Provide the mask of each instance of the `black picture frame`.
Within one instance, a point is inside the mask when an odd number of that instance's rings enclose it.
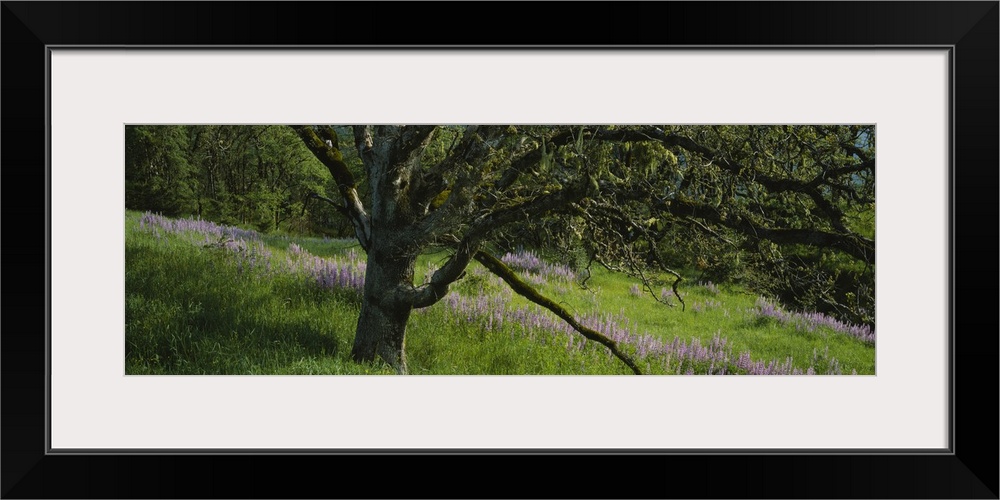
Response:
[[[890,498],[998,498],[997,396],[997,300],[998,136],[998,54],[1000,2],[859,2],[560,3],[557,18],[542,14],[537,4],[423,4],[284,2],[2,2],[3,164],[6,181],[4,209],[8,241],[2,249],[10,269],[32,269],[44,277],[8,275],[2,343],[2,494],[4,498],[67,497],[245,497],[537,497]],[[643,454],[444,453],[331,455],[261,454],[98,454],[54,455],[47,453],[46,428],[48,235],[46,218],[47,152],[47,51],[49,46],[383,46],[545,46],[570,43],[606,47],[610,40],[620,46],[751,47],[950,47],[953,73],[953,147],[951,225],[953,353],[951,446],[948,453]],[[314,476],[313,470],[329,471],[328,476]]]

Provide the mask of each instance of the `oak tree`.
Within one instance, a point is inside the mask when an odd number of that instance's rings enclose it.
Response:
[[[682,276],[671,269],[662,247],[683,223],[711,237],[760,252],[763,245],[829,251],[869,268],[875,264],[874,230],[854,219],[874,214],[874,127],[861,125],[823,126],[503,126],[363,125],[346,128],[326,125],[292,126],[307,148],[327,167],[336,184],[339,197],[322,197],[350,222],[357,241],[367,254],[366,279],[351,357],[360,362],[383,361],[406,373],[405,336],[411,311],[440,302],[474,259],[506,282],[516,292],[560,316],[585,338],[601,343],[638,374],[638,365],[610,339],[578,322],[573,315],[521,279],[490,252],[513,230],[550,222],[572,237],[562,240],[586,250],[587,260],[637,275],[651,293],[654,274],[670,276],[675,295]],[[414,281],[416,258],[430,248],[450,248],[450,257],[427,281]],[[360,157],[360,170],[345,163],[346,152]]]

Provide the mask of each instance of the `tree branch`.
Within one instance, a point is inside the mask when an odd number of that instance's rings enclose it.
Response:
[[[668,134],[656,127],[644,127],[640,129],[593,130],[594,138],[627,142],[659,142],[667,147],[675,146],[699,155],[732,174],[739,176],[748,171],[748,167],[723,155],[718,152],[687,137],[676,134]],[[836,230],[845,233],[850,233],[843,222],[844,214],[818,191],[819,185],[831,177],[865,170],[874,166],[874,160],[847,167],[841,167],[822,172],[815,178],[807,182],[799,180],[775,178],[754,170],[753,181],[763,186],[771,192],[781,192],[788,191],[801,193],[810,197],[816,206],[826,215],[828,220]]]
[[[393,294],[398,300],[403,301],[417,308],[430,306],[445,296],[448,290],[448,286],[458,278],[470,262],[482,241],[494,231],[520,218],[540,214],[565,207],[585,194],[580,185],[537,197],[527,202],[479,217],[465,233],[462,240],[455,239],[456,251],[443,267],[435,272],[430,282],[415,288],[401,288]],[[428,229],[423,232],[411,236],[426,238],[433,236],[435,240],[443,236]]]
[[[435,271],[429,283],[425,283],[419,287],[400,288],[395,294],[397,299],[409,304],[414,308],[423,308],[434,304],[446,296],[449,291],[450,284],[460,278],[471,261],[472,257],[479,247],[478,242],[463,241],[456,242],[456,251],[441,268]]]
[[[491,149],[486,140],[500,134],[501,127],[491,126],[469,126],[459,143],[447,157],[429,171],[424,177],[430,179],[426,187],[416,194],[417,203],[425,214],[407,230],[403,239],[419,244],[435,240],[443,234],[455,231],[470,210],[470,194],[483,177],[482,163],[486,161]],[[430,205],[435,197],[441,195],[444,188],[443,172],[457,172],[457,177],[446,193],[444,202],[432,211]]]
[[[704,231],[714,236],[724,242],[730,245],[735,247],[736,245],[734,242],[726,238],[707,226],[706,226],[696,219],[692,217],[687,217],[686,220],[692,223],[699,228]]]
[[[685,217],[691,216],[697,217],[735,229],[748,236],[758,239],[765,239],[781,244],[797,244],[836,248],[864,262],[874,261],[875,245],[873,240],[852,233],[842,234],[813,229],[783,228],[772,228],[753,224],[743,216],[731,216],[723,220],[711,207],[674,199],[670,204],[661,204],[657,208],[668,211],[676,216]]]
[[[598,260],[605,268],[637,277],[642,281],[644,289],[658,302],[673,306],[657,296],[649,280],[643,271],[641,266],[633,257],[630,244],[641,237],[645,239],[649,247],[649,252],[655,260],[661,271],[673,276],[674,280],[671,286],[672,291],[682,306],[682,311],[686,309],[686,304],[678,290],[678,286],[684,279],[680,274],[666,266],[656,249],[655,239],[648,229],[630,219],[619,208],[600,204],[596,202],[592,204],[591,210],[597,211],[599,216],[609,222],[613,221],[622,227],[627,227],[629,236],[623,235],[621,231],[611,231],[618,237],[629,263],[627,269],[613,269],[605,262]],[[596,228],[601,226],[593,218],[591,212],[578,205],[571,206],[578,214],[591,221]]]
[[[597,342],[608,348],[610,352],[624,363],[637,375],[642,375],[641,370],[631,358],[620,350],[615,342],[596,331],[581,324],[567,311],[563,307],[541,294],[531,286],[522,280],[502,262],[486,252],[480,250],[475,253],[474,258],[482,264],[491,272],[499,277],[509,285],[513,291],[533,302],[553,312],[586,338]]]
[[[555,210],[565,208],[570,204],[581,200],[587,196],[590,185],[586,179],[581,179],[579,183],[565,187],[549,194],[544,194],[513,206],[502,208],[479,217],[474,221],[466,235],[477,239],[496,228],[516,221],[522,218],[540,215]]]
[[[327,139],[321,139],[312,126],[291,126],[304,142],[306,146],[328,169],[336,182],[342,198],[343,213],[347,215],[355,229],[356,236],[361,246],[367,251],[370,245],[371,231],[371,221],[357,193],[356,182],[353,175],[343,161],[336,132],[329,126],[320,129]]]
[[[309,197],[320,200],[326,202],[332,206],[336,210],[350,220],[351,216],[349,210],[343,206],[343,204],[336,201],[332,199],[318,194],[318,193],[309,193]],[[303,207],[303,211],[306,209]]]
[[[539,163],[542,157],[541,145],[520,155],[512,160],[510,165],[499,178],[494,185],[494,189],[501,191],[505,190],[511,186],[519,178],[521,174]],[[551,143],[556,146],[569,144],[573,141],[573,136],[570,130],[562,130],[548,137],[543,137],[539,139],[544,143]]]

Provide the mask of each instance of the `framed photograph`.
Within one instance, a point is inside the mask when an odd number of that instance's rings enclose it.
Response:
[[[444,23],[419,4],[217,3],[3,3],[5,93],[3,163],[17,192],[7,212],[14,217],[16,259],[33,257],[46,272],[38,293],[20,293],[8,300],[8,321],[26,311],[45,320],[38,329],[9,325],[3,340],[4,404],[3,497],[43,496],[302,497],[310,490],[281,478],[304,465],[328,467],[347,479],[328,496],[472,496],[447,480],[425,482],[409,460],[415,456],[490,486],[485,496],[895,497],[998,498],[996,429],[975,423],[995,413],[996,314],[970,304],[995,298],[998,137],[998,2],[908,3],[670,3],[601,8],[587,3],[566,14],[568,46],[483,39],[481,22]],[[125,211],[128,136],[137,126],[294,125],[298,124],[549,125],[613,124],[747,127],[856,125],[849,148],[878,144],[871,175],[877,231],[874,365],[855,376],[807,376],[789,366],[786,376],[701,376],[432,375],[303,375],[307,369],[272,375],[173,375],[126,365],[126,310],[125,226],[149,222]],[[578,471],[603,470],[610,477],[569,486],[554,477],[537,490],[498,477],[563,461]],[[400,31],[381,36],[380,19],[424,19],[464,45],[439,44],[438,36]],[[551,29],[551,22],[519,9],[502,9],[497,18],[530,31]],[[316,137],[316,151],[336,151],[336,133],[303,127],[281,129],[286,136]],[[578,35],[598,26],[622,46],[605,46],[607,37]],[[668,486],[676,473],[702,486]],[[649,481],[624,485],[621,479],[641,472]],[[702,29],[697,19],[719,20]]]

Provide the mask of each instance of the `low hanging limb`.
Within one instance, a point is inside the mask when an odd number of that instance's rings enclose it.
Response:
[[[675,278],[671,286],[672,292],[682,306],[682,311],[686,310],[686,304],[678,291],[678,286],[684,279],[680,274],[666,266],[656,249],[656,241],[647,228],[630,220],[615,208],[606,206],[597,206],[605,212],[601,215],[609,220],[613,220],[628,227],[638,235],[642,235],[647,241],[650,246],[650,252],[655,259],[661,271],[670,274]],[[674,306],[657,296],[650,282],[642,271],[641,267],[635,260],[630,250],[626,255],[630,264],[630,269],[616,269],[599,259],[596,260],[606,268],[612,271],[624,272],[633,276],[637,275],[643,283],[644,287],[656,301],[672,307]],[[590,220],[593,224],[598,225],[587,211],[581,207],[575,206],[576,213]],[[639,236],[627,241],[619,231],[616,234],[623,248],[629,248],[629,243]]]
[[[695,225],[704,231],[718,238],[722,241],[732,246],[737,246],[734,242],[722,236],[712,229],[706,226],[697,220],[689,216],[685,219]]]
[[[666,265],[660,255],[656,250],[656,240],[647,228],[623,217],[619,220],[644,237],[649,245],[649,253],[655,258],[660,270],[674,277],[674,281],[670,288],[674,293],[674,295],[681,304],[681,311],[687,310],[687,305],[676,287],[685,279],[681,275]],[[642,270],[642,266],[637,263],[632,255],[629,251],[626,255],[641,280],[643,285],[649,293],[657,302],[668,303],[661,300],[657,296]],[[621,240],[623,248],[629,246],[620,232],[617,237]]]
[[[515,292],[533,302],[551,311],[565,321],[586,338],[597,342],[605,346],[618,358],[623,362],[637,375],[642,375],[641,371],[633,360],[627,355],[619,350],[615,342],[596,331],[581,324],[565,309],[550,299],[542,295],[536,290],[522,280],[502,262],[486,252],[479,250],[474,254],[474,258],[483,265],[491,272],[505,281]]]
[[[686,305],[678,290],[678,286],[684,279],[679,273],[666,266],[658,252],[655,249],[655,241],[647,235],[648,243],[651,247],[651,251],[662,271],[672,275],[675,279],[672,284],[672,291],[682,306],[682,311],[686,310]]]

